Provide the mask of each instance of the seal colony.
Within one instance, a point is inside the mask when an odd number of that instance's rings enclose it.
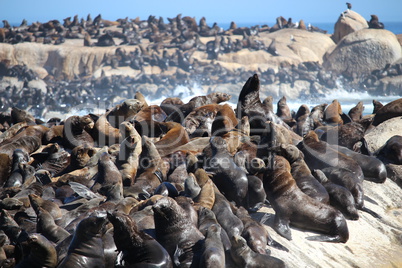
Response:
[[[334,101],[336,106],[319,105],[310,112],[290,113],[283,97],[276,113],[259,98],[260,78],[256,73],[245,82],[240,93],[236,109],[219,102],[231,99],[230,95],[218,93],[195,97],[187,103],[168,99],[161,105],[148,105],[141,93],[100,114],[74,115],[64,120],[53,118],[47,122],[42,122],[23,110],[14,108],[10,114],[0,113],[9,127],[1,134],[0,153],[1,166],[0,217],[1,265],[9,267],[74,267],[77,263],[99,267],[129,267],[139,265],[159,267],[287,267],[287,256],[279,258],[270,255],[278,251],[293,254],[290,250],[277,241],[281,236],[290,241],[295,228],[317,234],[306,238],[316,242],[347,243],[354,234],[348,229],[348,221],[359,221],[363,214],[373,221],[383,222],[384,211],[366,209],[363,182],[366,178],[371,184],[383,184],[387,177],[384,163],[400,160],[400,136],[393,137],[382,152],[380,161],[376,155],[366,155],[364,136],[354,142],[344,141],[349,147],[341,147],[336,139],[328,138],[331,130],[346,126],[344,132],[352,132],[359,128],[368,133],[383,121],[399,116],[402,112],[399,100],[389,103],[368,116],[356,115],[357,107],[352,118],[343,113],[339,102]],[[257,219],[267,207],[274,210],[274,220],[268,223],[276,232],[267,232],[266,213],[261,222]],[[294,123],[302,120],[311,122],[303,126],[304,137],[297,134],[298,126]],[[203,128],[199,135],[192,135],[194,128]],[[394,111],[384,118],[382,109]],[[393,226],[393,232],[402,232],[400,227]],[[346,134],[338,138],[354,140]]]

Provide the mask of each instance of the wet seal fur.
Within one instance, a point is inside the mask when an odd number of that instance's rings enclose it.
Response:
[[[173,267],[172,261],[166,250],[153,238],[149,235],[143,232],[138,230],[137,226],[134,220],[127,215],[116,211],[107,215],[109,221],[112,223],[114,228],[113,237],[118,251],[122,253],[122,264],[126,266],[146,265],[154,267]]]
[[[295,181],[290,173],[291,169],[289,162],[284,157],[276,155],[272,157],[264,175],[264,188],[267,194],[268,199],[275,210],[274,229],[281,235],[291,241],[291,231],[288,224],[304,229],[316,231],[326,234],[307,238],[309,240],[327,242],[339,242],[346,243],[349,238],[349,233],[346,221],[342,213],[330,206],[315,200],[303,193],[297,186]]]

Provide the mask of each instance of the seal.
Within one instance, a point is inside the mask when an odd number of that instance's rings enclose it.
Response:
[[[350,157],[358,163],[362,169],[364,175],[364,179],[370,181],[378,183],[384,183],[387,177],[387,171],[385,166],[383,162],[375,157],[367,155],[353,151],[348,148],[342,146],[338,146],[330,145],[335,149],[349,157]],[[384,155],[392,156],[389,151]],[[402,137],[401,137],[398,144],[402,144]],[[402,145],[401,147],[400,154],[402,156]],[[397,148],[392,146],[391,146],[391,148]],[[402,161],[400,162],[402,165]]]
[[[251,132],[250,135],[260,135],[265,128],[265,122],[267,120],[282,124],[287,126],[285,123],[264,105],[262,103],[259,96],[260,84],[259,75],[255,74],[247,80],[242,89],[239,95],[237,106],[235,110],[236,115],[239,120],[244,116],[248,116],[249,118]]]
[[[227,143],[221,136],[215,136],[210,138],[210,142],[212,149],[212,157],[210,161],[209,165],[206,171],[214,172],[214,175],[212,179],[213,181],[220,191],[224,193],[226,198],[230,201],[234,201],[238,206],[245,204],[248,190],[248,182],[246,174],[242,169],[235,164],[227,149]]]
[[[182,122],[185,117],[192,111],[196,108],[209,104],[218,104],[222,102],[230,100],[231,96],[230,94],[218,92],[214,92],[205,96],[198,96],[194,97],[187,103],[181,106],[179,111],[176,111],[170,114],[170,116],[165,120],[167,121]]]
[[[199,168],[195,171],[194,176],[195,174],[197,184],[201,187],[199,194],[193,199],[195,204],[194,203],[195,207],[204,207],[210,209],[212,209],[213,206],[215,201],[215,197],[214,184],[207,174],[204,169]]]
[[[123,189],[122,176],[120,172],[112,160],[110,155],[107,152],[103,152],[99,159],[98,164],[98,172],[94,179],[94,183],[90,190],[97,192],[107,197],[107,201],[115,200],[119,200],[123,198]]]
[[[132,130],[134,134],[132,134],[123,140],[123,142],[121,143],[118,157],[116,161],[116,165],[120,172],[122,176],[122,181],[124,186],[131,186],[134,182],[137,172],[139,164],[139,157],[142,151],[141,137],[133,126]]]
[[[107,218],[94,216],[90,216],[80,221],[76,228],[74,235],[68,249],[68,253],[58,267],[62,268],[77,267],[77,266],[84,267],[105,267],[105,260],[102,237]]]
[[[401,165],[402,163],[402,136],[398,135],[394,135],[389,139],[387,141],[383,148],[382,148],[378,154],[378,156],[384,159],[384,158],[390,162],[394,164]]]
[[[174,152],[176,148],[189,142],[191,140],[190,139],[187,133],[183,127],[183,126],[178,123],[174,122],[166,122],[162,125],[164,125],[166,134],[158,141],[154,143],[158,151],[161,156],[162,157]]]
[[[32,208],[36,211],[38,211],[40,207],[44,209],[49,212],[52,217],[56,220],[61,218],[63,215],[61,210],[57,204],[49,200],[46,200],[39,196],[33,193],[32,193],[28,195]]]
[[[200,267],[221,267],[221,268],[225,267],[225,253],[223,245],[221,238],[221,227],[217,224],[212,224],[208,229],[206,234],[205,239],[204,247],[200,262]]]
[[[167,115],[166,114],[160,106],[156,105],[151,105],[141,109],[131,120],[135,120],[139,122],[146,120],[147,121],[153,120],[155,121],[162,122],[166,119]]]
[[[343,168],[348,170],[354,174],[359,181],[361,181],[365,178],[362,170],[358,163],[351,158],[333,149],[330,145],[323,141],[320,141],[317,135],[314,131],[310,131],[304,137],[302,142],[299,143],[297,147],[302,151],[305,157],[304,159],[310,169],[322,169],[326,167],[334,167]]]
[[[289,162],[283,157],[275,154],[271,159],[263,178],[264,186],[269,201],[275,211],[274,229],[282,236],[291,241],[291,231],[289,228],[289,223],[299,228],[317,231],[325,235],[310,237],[306,238],[309,240],[325,242],[339,242],[346,243],[349,237],[349,233],[346,221],[342,213],[330,206],[313,199],[302,192],[297,186],[295,181],[290,173],[291,169]]]
[[[202,243],[205,238],[195,225],[193,224],[191,220],[187,218],[185,210],[179,206],[175,200],[169,197],[161,197],[152,207],[154,214],[156,238],[159,243],[165,248],[176,265],[184,265],[189,267],[193,263],[199,263],[202,249]]]
[[[356,105],[355,107],[351,108],[349,112],[348,113],[349,117],[353,120],[351,121],[359,121],[362,117],[363,112],[364,110],[364,106],[362,101],[359,101]]]
[[[285,96],[284,96],[278,101],[277,106],[277,116],[283,120],[293,119],[292,118],[291,112],[289,106],[287,105],[287,101]]]
[[[24,258],[18,263],[17,263],[16,267],[47,267],[52,268],[57,266],[57,253],[55,247],[42,235],[37,233],[33,233],[29,235],[27,240],[29,249],[29,255]]]
[[[245,208],[239,207],[236,212],[236,216],[243,222],[244,228],[242,233],[242,237],[246,240],[249,247],[255,252],[262,254],[270,254],[270,250],[268,249],[267,245],[275,247],[285,251],[289,251],[277,242],[272,239],[267,230],[261,223],[254,220],[249,214]]]
[[[376,111],[372,124],[373,126],[377,126],[383,122],[389,119],[402,115],[402,98],[395,100],[388,103],[381,108]]]
[[[57,225],[56,224],[52,216],[44,209],[40,207],[39,207],[36,213],[37,213],[37,224],[36,231],[41,234],[45,236],[48,240],[53,242],[57,244],[62,241],[69,236],[70,236],[70,233],[68,232],[63,228]]]
[[[341,116],[343,114],[341,105],[338,100],[334,99],[336,100],[331,101],[333,102],[327,106],[324,112],[324,121],[328,124],[336,125],[344,123]]]
[[[72,149],[79,145],[85,145],[89,147],[94,147],[94,141],[92,137],[89,132],[94,127],[94,123],[90,116],[71,116],[65,121],[63,131],[63,143],[64,147]]]
[[[330,197],[330,205],[340,210],[347,219],[352,220],[359,220],[359,215],[357,211],[355,201],[350,191],[344,187],[340,185],[334,183],[330,181],[322,171],[318,169],[316,169],[311,172],[317,180],[324,186],[328,193]]]
[[[310,110],[307,105],[303,104],[299,108],[295,116],[296,122],[296,127],[295,132],[302,137],[314,128],[314,123],[312,119],[312,117],[310,113]]]
[[[206,236],[208,231],[209,227],[213,225],[218,225],[220,226],[213,211],[210,209],[204,207],[200,207],[198,211],[198,228],[203,235]],[[220,238],[223,244],[223,246],[225,250],[226,251],[230,250],[231,245],[230,240],[225,230],[222,228],[220,232]]]
[[[226,232],[229,238],[235,235],[239,235],[243,232],[244,226],[242,222],[232,211],[231,206],[229,202],[221,192],[215,187],[215,202],[212,209],[215,215],[218,222],[221,226]]]
[[[276,152],[285,157],[289,162],[291,166],[291,174],[300,190],[312,198],[316,200],[325,204],[329,204],[329,196],[326,190],[323,185],[319,183],[311,173],[309,168],[304,160],[304,155],[296,146],[292,145],[286,145],[282,144],[276,148]]]
[[[264,254],[257,253],[250,249],[250,248],[247,244],[246,240],[242,237],[236,234],[231,240],[232,246],[230,254],[235,263],[240,267],[286,267],[283,261],[277,258]]]
[[[116,211],[112,213],[108,212],[107,217],[114,227],[113,236],[117,249],[122,255],[120,265],[128,266],[145,265],[156,267],[173,267],[172,261],[166,250],[153,238],[149,235],[143,232],[138,230],[137,226],[134,220],[127,215]]]

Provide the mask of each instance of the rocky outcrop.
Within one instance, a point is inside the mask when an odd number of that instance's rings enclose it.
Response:
[[[402,132],[402,117],[396,117],[391,119],[390,119],[383,122],[377,126],[372,130],[365,135],[364,138],[366,140],[369,152],[374,153],[372,154],[377,154],[391,137],[396,135],[400,135]]]
[[[345,36],[349,34],[365,28],[369,27],[367,22],[366,19],[356,12],[352,10],[347,10],[342,13],[338,19],[335,25],[334,29],[334,33],[332,37],[335,43],[337,43]]]
[[[390,64],[396,61],[402,56],[401,47],[395,35],[391,32],[387,30],[371,29],[362,29],[346,36],[339,42],[334,50],[329,54],[324,62],[324,67],[327,69],[346,76],[351,77],[355,74],[359,75],[368,74],[374,70],[384,68],[385,64]]]
[[[33,43],[21,43],[13,45],[10,44],[0,43],[0,59],[9,61],[10,65],[23,64],[27,65],[37,73],[41,79],[50,74],[56,77],[61,78],[70,79],[76,76],[80,76],[86,73],[87,75],[91,74],[100,67],[106,55],[115,53],[116,47],[88,47],[69,45],[62,45],[58,46]]]

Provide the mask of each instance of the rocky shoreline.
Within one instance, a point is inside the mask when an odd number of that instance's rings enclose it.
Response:
[[[75,242],[74,247],[82,246],[81,255],[87,253],[92,264],[94,255],[107,267],[132,265],[144,256],[130,259],[130,242],[148,240],[169,252],[170,267],[187,267],[211,260],[204,253],[212,235],[227,233],[227,240],[219,236],[219,261],[229,267],[244,267],[247,258],[238,247],[241,235],[249,241],[245,248],[266,267],[273,258],[288,267],[401,267],[402,235],[402,160],[401,156],[402,98],[385,105],[376,102],[372,113],[363,117],[361,102],[347,113],[338,101],[313,107],[302,106],[293,114],[285,101],[307,95],[313,99],[337,89],[362,89],[380,95],[402,95],[401,84],[402,72],[401,47],[394,35],[386,30],[370,29],[363,23],[355,28],[338,26],[335,39],[313,27],[309,28],[279,18],[277,25],[223,31],[217,26],[206,28],[203,22],[196,25],[192,19],[178,16],[165,24],[152,16],[147,20],[98,21],[98,32],[88,25],[82,28],[92,37],[83,42],[85,34],[77,23],[66,20],[65,32],[53,21],[41,26],[28,35],[37,39],[25,40],[29,26],[7,41],[15,44],[0,43],[0,183],[0,263],[7,268],[15,265],[56,267],[69,253],[68,248],[81,220],[91,218],[103,223],[84,235],[97,239],[97,253],[89,250],[95,246],[85,247],[85,241]],[[330,149],[332,141],[368,157],[380,166],[381,176],[350,179],[360,189],[345,189],[352,197],[358,220],[336,211],[347,227],[347,236],[334,243],[311,241],[307,238],[323,233],[310,231],[310,222],[298,228],[291,225],[292,240],[288,240],[277,228],[274,219],[279,213],[267,187],[274,172],[282,172],[284,168],[275,169],[270,163],[285,147],[303,151],[299,160],[307,163],[306,134],[320,136],[319,144],[347,159],[361,173],[367,164],[355,164],[356,158],[340,154],[340,149]],[[382,61],[359,63],[370,69],[359,69],[338,63],[343,54],[350,55],[356,38],[361,40],[367,37],[373,42],[364,44]],[[124,242],[115,238],[112,223],[105,224],[115,210],[130,216],[131,239]],[[186,103],[171,93],[179,85],[192,87],[196,81],[205,92]],[[201,43],[188,49],[183,46],[188,40],[185,31],[197,27]],[[248,40],[238,51],[225,51],[219,40]],[[201,229],[201,210],[210,209],[214,228]],[[263,228],[264,237],[247,237],[246,223]],[[343,25],[355,12],[350,11],[340,16],[338,23]],[[312,198],[297,188],[291,188],[310,204]],[[231,168],[217,167],[214,158],[232,164]],[[148,97],[164,99],[155,106],[146,102]],[[264,241],[263,249],[252,247],[252,240]],[[166,229],[177,234],[167,239],[163,236]],[[160,211],[167,203],[172,212],[164,214]],[[230,99],[236,104],[236,110],[224,103]],[[44,120],[52,111],[65,117],[57,116]],[[175,25],[179,31],[177,36],[169,35]],[[290,155],[282,155],[285,162],[294,161]],[[274,99],[279,99],[277,112],[273,110]],[[292,175],[287,175],[290,184],[297,185]],[[326,210],[336,210],[327,203],[322,203]],[[168,58],[169,65],[161,64]],[[389,47],[380,51],[374,48]]]

